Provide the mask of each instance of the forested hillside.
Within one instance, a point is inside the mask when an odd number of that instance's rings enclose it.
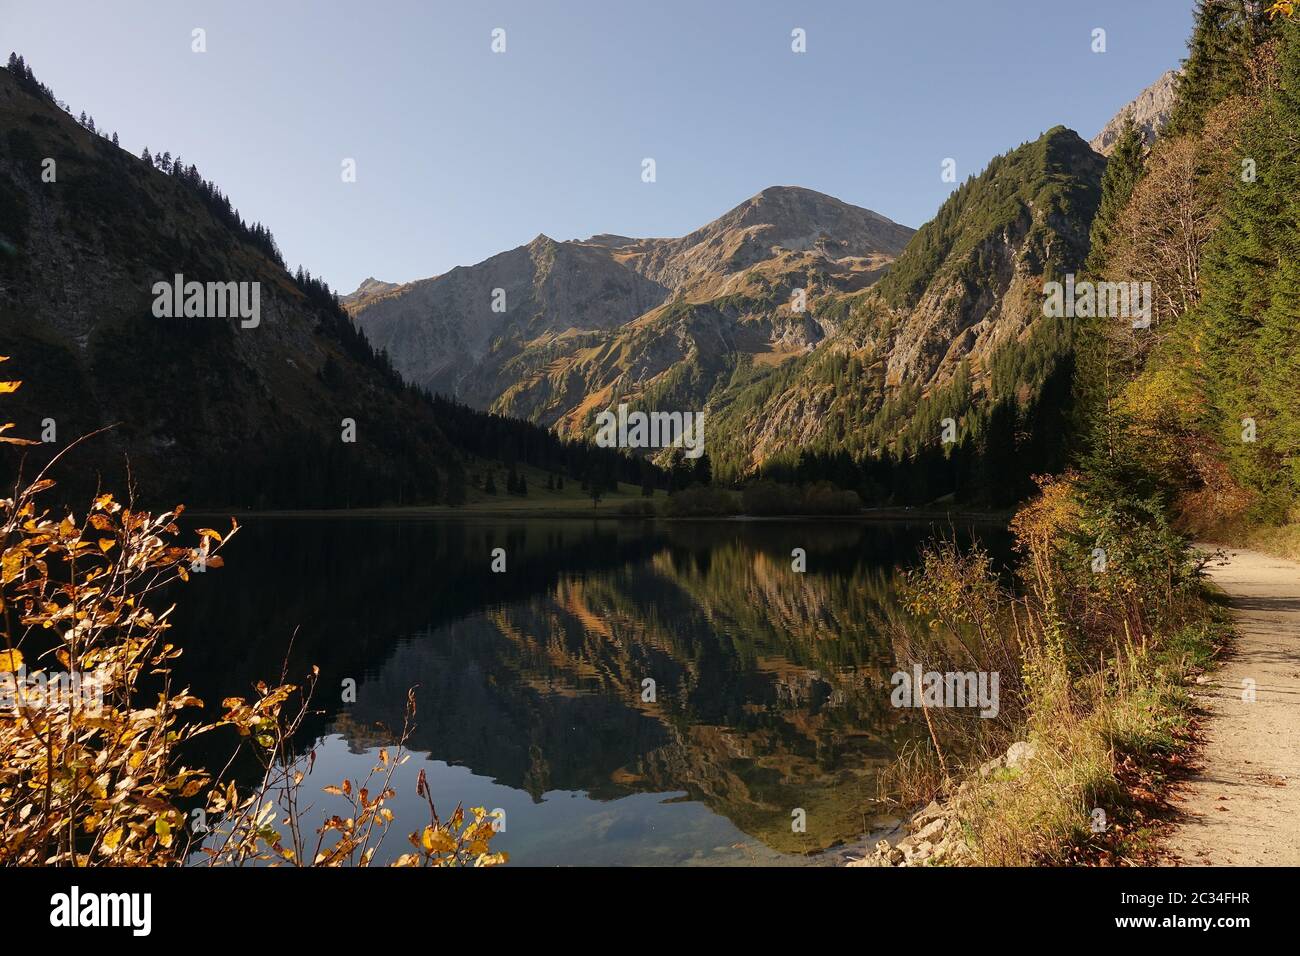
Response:
[[[711,444],[720,474],[763,473],[779,477],[826,478],[858,488],[869,500],[919,504],[954,493],[964,501],[1006,505],[1027,493],[1031,474],[1060,468],[1064,455],[1062,417],[1068,405],[1073,322],[1043,317],[1043,283],[1080,269],[1089,249],[1088,234],[1099,200],[1104,160],[1073,132],[1060,127],[996,159],[952,194],[932,221],[920,229],[881,282],[866,292],[845,296],[822,307],[841,316],[837,333],[813,353],[734,391],[716,403]]]
[[[1093,458],[1130,467],[1147,487],[1163,489],[1182,524],[1193,531],[1233,535],[1296,521],[1300,479],[1300,23],[1245,3],[1202,3],[1169,128],[1148,153],[1130,139],[1112,158],[1090,266],[1110,281],[1150,281],[1155,289],[1155,316],[1150,330],[1094,321],[1087,332],[1079,386],[1081,417],[1088,421]]]
[[[31,474],[56,451],[95,432],[67,453],[57,474],[70,501],[100,487],[133,488],[143,501],[222,507],[318,507],[461,502],[466,498],[466,455],[535,466],[600,483],[642,480],[647,466],[612,451],[563,440],[542,429],[441,401],[404,382],[355,329],[329,286],[300,267],[291,276],[268,228],[246,222],[216,185],[169,152],[131,156],[86,114],[76,121],[17,54],[0,75],[0,351],[10,357],[5,376],[23,382],[8,404],[17,434],[40,440],[36,446],[6,447],[2,472]],[[257,284],[260,313],[255,319],[156,315],[154,283],[171,283],[177,274],[188,282]]]

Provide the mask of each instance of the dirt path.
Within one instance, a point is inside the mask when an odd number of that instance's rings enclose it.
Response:
[[[1209,566],[1210,577],[1229,596],[1240,634],[1238,647],[1222,668],[1206,676],[1209,681],[1192,689],[1210,717],[1204,722],[1205,741],[1201,772],[1181,788],[1175,800],[1185,817],[1168,841],[1168,849],[1186,865],[1300,865],[1300,564],[1246,550],[1227,549],[1228,561]],[[1254,680],[1255,701],[1243,700],[1249,680]]]

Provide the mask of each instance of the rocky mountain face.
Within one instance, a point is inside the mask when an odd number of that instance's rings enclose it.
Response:
[[[295,282],[266,249],[216,215],[190,180],[161,171],[82,127],[49,99],[0,69],[0,352],[10,356],[5,377],[24,380],[20,390],[4,397],[3,418],[18,423],[13,433],[51,442],[25,451],[25,472],[55,449],[97,429],[113,427],[76,448],[61,470],[69,481],[82,474],[93,492],[96,475],[113,491],[126,492],[127,469],[138,494],[149,503],[231,506],[413,500],[446,460],[448,448],[430,411],[377,362],[332,301]],[[172,283],[178,274],[188,282],[258,284],[257,322],[239,317],[158,317],[155,283]],[[342,442],[344,419],[354,422],[356,442]],[[5,457],[3,471],[19,465],[15,457]]]
[[[1059,126],[1036,141],[994,160],[978,178],[962,186],[944,205],[934,220],[923,228],[879,290],[879,303],[888,310],[892,329],[882,350],[887,385],[915,382],[928,388],[946,382],[960,361],[985,357],[1001,342],[1018,340],[1042,317],[1042,281],[1079,268],[1088,251],[1089,226],[1096,207],[1104,164],[1094,159],[1076,133]]]
[[[602,234],[583,241],[557,242],[545,237],[477,264],[356,301],[348,307],[371,343],[387,352],[397,370],[412,383],[458,396],[473,405],[559,427],[566,434],[581,434],[594,411],[619,401],[642,402],[655,397],[699,403],[744,356],[772,365],[815,345],[832,329],[812,318],[812,308],[791,302],[795,289],[804,289],[808,304],[829,293],[861,290],[877,279],[913,232],[883,217],[807,189],[777,186],[763,191],[697,231],[677,239],[636,239]]]
[[[1169,70],[1139,94],[1136,98],[1117,113],[1090,142],[1092,148],[1105,156],[1109,156],[1121,132],[1125,116],[1131,114],[1147,145],[1151,145],[1168,120],[1176,98],[1176,88],[1179,70]]]
[[[524,353],[547,353],[588,333],[612,330],[665,300],[668,290],[621,264],[600,244],[555,241],[542,234],[528,244],[500,254],[474,266],[457,268],[437,278],[414,282],[376,298],[364,299],[354,312],[358,326],[375,346],[387,352],[396,368],[408,381],[464,400],[479,408],[491,407],[510,382],[502,382],[500,369]]]

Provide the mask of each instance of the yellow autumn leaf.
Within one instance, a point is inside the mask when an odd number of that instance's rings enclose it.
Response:
[[[106,851],[110,853],[114,852],[118,847],[124,834],[124,829],[121,827],[116,827],[105,836],[103,842],[103,846]]]
[[[421,842],[426,852],[450,852],[456,849],[456,841],[448,832],[440,828],[436,828],[430,825],[425,827],[421,837]]]
[[[23,657],[20,651],[15,649],[11,650],[0,651],[0,673],[9,673],[18,671],[23,666]]]
[[[0,561],[0,583],[8,584],[22,573],[25,555],[23,551],[15,548],[6,551]]]

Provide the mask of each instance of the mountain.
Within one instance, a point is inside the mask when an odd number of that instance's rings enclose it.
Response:
[[[612,452],[565,444],[539,429],[433,400],[403,382],[356,330],[328,286],[301,270],[289,275],[269,230],[245,222],[224,195],[176,156],[134,157],[74,118],[25,69],[0,73],[0,353],[10,356],[4,375],[24,383],[13,395],[4,395],[3,420],[16,422],[11,434],[49,440],[38,447],[4,446],[0,472],[31,474],[55,450],[102,428],[62,460],[58,476],[66,502],[78,501],[101,485],[123,494],[129,486],[143,503],[230,507],[334,507],[461,500],[464,495],[463,461],[470,457],[503,458],[584,475],[598,459],[604,472],[631,480],[644,469],[634,462],[630,478]],[[177,276],[207,288],[188,317],[161,317]],[[248,311],[209,318],[226,283]],[[364,289],[380,296],[388,285],[371,280]]]
[[[986,170],[957,189],[932,221],[915,233],[876,214],[804,188],[773,186],[678,240],[599,235],[584,241],[555,242],[545,237],[479,264],[399,288],[351,309],[358,326],[408,380],[457,394],[470,404],[544,424],[569,437],[592,435],[594,414],[623,402],[644,410],[704,410],[708,420],[707,448],[717,474],[732,479],[792,462],[801,451],[847,452],[859,460],[888,450],[907,456],[936,443],[941,418],[959,419],[962,442],[975,442],[996,402],[1010,401],[1008,427],[1016,429],[1044,389],[1069,378],[1058,366],[1069,350],[1069,328],[1042,321],[1042,282],[1082,266],[1105,161],[1071,130],[1059,127],[991,162]],[[506,311],[491,311],[493,289],[505,289]],[[1052,457],[1042,448],[1023,460]]]
[[[1151,145],[1168,121],[1175,102],[1179,70],[1168,70],[1115,115],[1090,142],[1092,148],[1105,156],[1109,156],[1119,138],[1126,115],[1131,114],[1142,135],[1147,146]]]
[[[953,193],[932,220],[918,231],[881,281],[869,289],[827,297],[818,308],[819,321],[837,328],[818,348],[777,372],[753,370],[711,401],[710,455],[727,470],[747,473],[806,448],[874,456],[891,447],[899,455],[937,444],[941,418],[958,419],[963,436],[973,436],[980,426],[979,410],[1007,397],[1026,404],[1040,391],[1065,347],[1066,330],[1042,318],[1043,282],[1079,268],[1088,252],[1089,227],[1097,207],[1104,162],[1076,133],[1058,126],[1036,140],[997,158]]]
[[[774,363],[816,344],[830,329],[780,304],[797,288],[807,288],[809,303],[828,292],[860,289],[877,279],[913,231],[876,214],[804,188],[775,186],[756,195],[700,229],[676,239],[634,239],[610,234],[559,243],[545,236],[473,266],[462,267],[349,306],[358,327],[408,381],[459,397],[472,405],[558,427],[564,434],[580,435],[593,408],[670,387],[678,380],[691,379],[701,395],[743,355]]]
[[[1069,330],[1041,318],[1042,282],[1080,265],[1104,160],[1062,127],[999,158],[955,193],[919,233],[816,191],[786,186],[767,188],[686,237],[642,240],[608,233],[561,243],[544,236],[478,264],[401,286],[369,278],[344,301],[303,270],[290,276],[268,230],[245,222],[215,186],[169,155],[134,158],[70,117],[38,83],[0,73],[0,331],[23,389],[6,401],[21,435],[57,429],[56,446],[105,426],[115,426],[74,450],[72,472],[122,488],[126,470],[140,495],[216,506],[328,506],[429,501],[462,496],[468,458],[509,459],[578,477],[641,482],[645,471],[634,461],[566,440],[591,437],[595,412],[623,402],[645,409],[707,412],[707,452],[724,480],[791,465],[804,454],[850,455],[855,460],[931,455],[941,419],[959,421],[960,446],[943,467],[966,467],[999,427],[1023,464],[1048,460],[1048,450],[1021,448],[1019,436],[1051,433],[1034,420],[1069,348]],[[158,318],[156,293],[177,277],[203,283],[240,283],[260,289],[259,319]],[[462,404],[428,398],[426,389],[456,396]],[[46,156],[57,161],[57,177],[45,182]],[[863,488],[861,471],[836,481]]]

